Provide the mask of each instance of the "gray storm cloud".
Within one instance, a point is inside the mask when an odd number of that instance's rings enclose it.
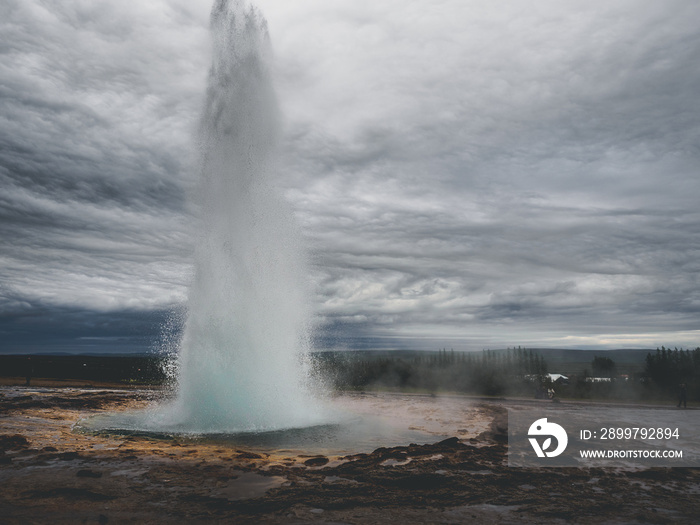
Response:
[[[580,346],[698,345],[697,318],[700,309],[699,108],[700,71],[695,64],[700,48],[700,6],[694,2],[539,2],[534,6],[475,2],[339,2],[261,0],[258,5],[268,20],[275,57],[276,86],[285,120],[282,160],[287,193],[314,253],[318,323],[330,333],[324,344],[374,338],[383,345],[431,347],[445,341],[457,348],[520,344]],[[192,215],[187,198],[192,179],[193,131],[200,110],[209,55],[207,21],[209,6],[162,0],[138,4],[12,1],[1,6],[0,125],[0,308],[7,317],[57,310],[118,317],[126,327],[132,312],[160,312],[184,301],[189,277]]]

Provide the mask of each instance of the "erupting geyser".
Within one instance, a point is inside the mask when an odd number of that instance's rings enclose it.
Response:
[[[311,316],[306,252],[291,209],[280,193],[282,170],[277,163],[277,149],[280,130],[279,116],[268,67],[269,42],[264,18],[244,0],[216,0],[211,15],[213,57],[197,140],[199,147],[199,183],[194,194],[200,215],[194,269],[183,332],[177,346],[175,396],[143,410],[99,415],[80,421],[76,429],[91,432],[146,433],[152,437],[164,434],[210,435],[258,447],[326,451],[342,454],[372,451],[378,447],[428,442],[448,437],[440,432],[419,430],[426,422],[414,419],[419,398],[395,398],[387,413],[377,417],[388,406],[381,397],[333,399],[332,405],[319,400],[318,384],[312,381],[309,366]]]
[[[303,426],[320,422],[308,389],[309,313],[306,285],[308,278],[303,243],[291,210],[274,186],[280,171],[275,163],[279,127],[277,107],[267,65],[269,46],[265,21],[255,9],[238,0],[217,0],[212,10],[211,25],[214,47],[205,105],[199,129],[201,178],[198,193],[202,229],[195,252],[195,276],[190,290],[188,312],[179,354],[178,398],[159,418],[161,422],[181,429],[208,432],[256,431]]]
[[[201,214],[201,229],[195,249],[195,275],[190,289],[187,316],[177,358],[177,397],[172,401],[143,412],[101,418],[87,426],[145,431],[199,433],[226,433],[257,432],[322,424],[322,412],[310,393],[308,370],[310,316],[306,286],[308,277],[303,243],[290,209],[274,185],[280,172],[275,163],[279,127],[277,107],[268,72],[268,38],[265,21],[256,10],[239,0],[217,0],[212,10],[211,25],[214,47],[205,105],[199,128],[200,162],[200,181],[196,196]]]

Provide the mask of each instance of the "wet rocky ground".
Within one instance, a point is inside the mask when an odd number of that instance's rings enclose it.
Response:
[[[687,468],[628,470],[570,468],[513,468],[507,466],[505,402],[477,402],[474,409],[490,422],[479,435],[454,437],[431,444],[379,448],[369,453],[335,456],[244,449],[235,445],[192,440],[82,434],[72,430],[75,423],[84,416],[144,406],[154,394],[146,390],[45,388],[0,390],[0,523],[168,523],[172,522],[299,523],[455,523],[474,522],[531,523],[696,523],[700,514],[700,470]]]

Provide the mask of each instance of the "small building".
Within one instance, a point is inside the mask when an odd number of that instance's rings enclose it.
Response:
[[[612,382],[613,380],[612,378],[608,377],[586,377],[585,380],[586,382],[595,383]]]
[[[548,380],[553,383],[564,384],[568,384],[569,378],[561,374],[548,373],[543,376],[532,374],[525,375],[524,378],[529,381],[536,382],[544,381]]]
[[[553,383],[564,384],[568,384],[569,380],[569,378],[568,377],[561,374],[554,373],[550,373],[545,376]]]

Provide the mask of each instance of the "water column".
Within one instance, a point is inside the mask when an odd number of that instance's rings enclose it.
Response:
[[[201,228],[196,246],[194,278],[190,288],[187,317],[179,351],[176,401],[156,419],[175,430],[206,432],[257,431],[304,426],[320,422],[319,412],[309,393],[306,358],[309,351],[309,307],[307,262],[303,242],[291,210],[277,188],[282,173],[275,161],[279,134],[279,114],[268,67],[269,45],[266,23],[257,10],[241,0],[217,0],[211,14],[213,58],[198,136],[200,152],[200,181],[196,198],[201,214]]]

